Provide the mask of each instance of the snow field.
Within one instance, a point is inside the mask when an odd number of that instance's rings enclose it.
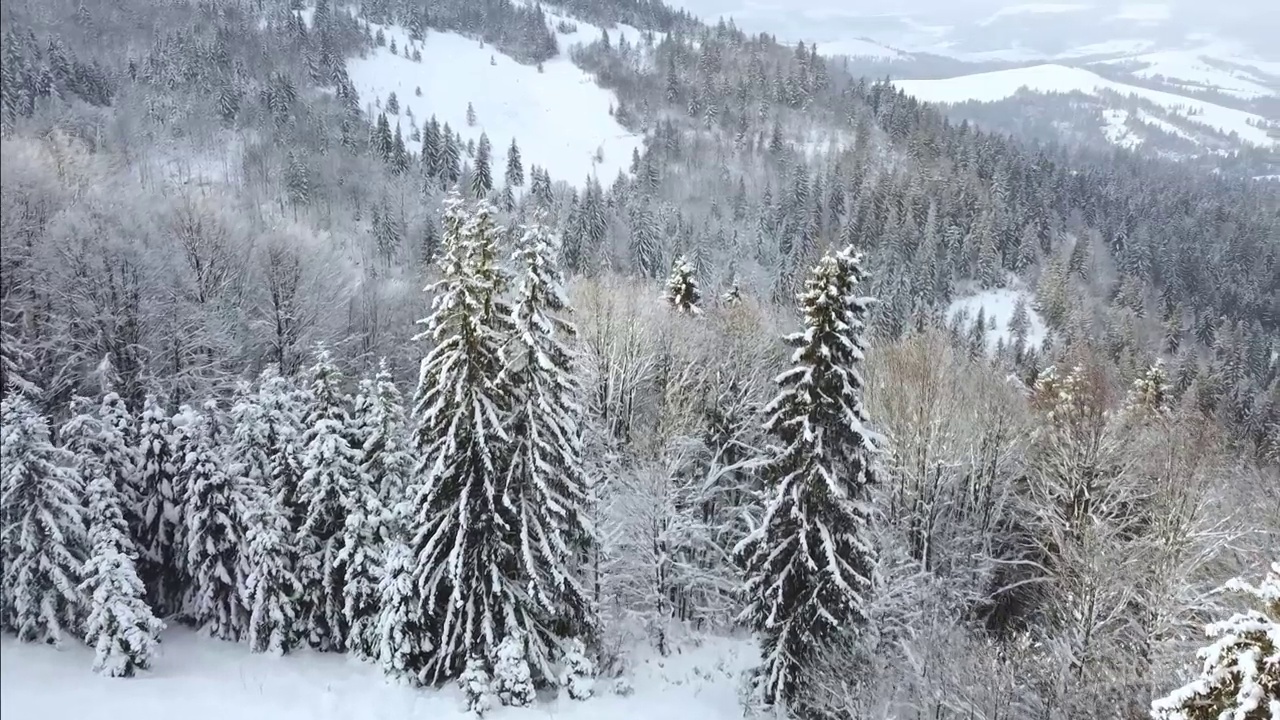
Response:
[[[894,83],[909,94],[927,102],[956,103],[969,101],[994,102],[1008,98],[1024,88],[1031,91],[1049,93],[1083,92],[1090,95],[1106,89],[1124,95],[1134,95],[1179,113],[1190,121],[1228,133],[1235,132],[1245,142],[1264,147],[1277,144],[1263,129],[1252,124],[1263,121],[1262,116],[1195,99],[1108,80],[1088,70],[1056,64],[1044,64],[1035,66],[930,80],[899,80]]]
[[[1026,344],[1033,347],[1041,346],[1047,332],[1046,325],[1035,309],[1035,297],[1031,293],[1013,289],[989,289],[973,295],[955,300],[951,303],[946,312],[949,321],[958,313],[967,311],[969,327],[976,321],[976,316],[981,308],[988,325],[994,318],[995,328],[988,331],[987,341],[990,348],[994,349],[999,339],[1003,339],[1007,345],[1012,342],[1009,326],[1019,299],[1025,300],[1030,320]]]
[[[844,40],[838,40],[818,43],[818,51],[825,56],[845,56],[863,58],[873,58],[886,61],[903,60],[909,60],[910,56],[898,50],[868,39],[859,38]]]
[[[461,692],[452,684],[439,689],[419,689],[387,681],[377,667],[341,655],[299,651],[283,658],[249,653],[246,646],[204,638],[184,628],[167,630],[152,669],[133,679],[108,679],[90,672],[93,650],[70,641],[61,651],[49,646],[23,644],[8,636],[0,640],[0,715],[7,720],[108,720],[178,717],[188,720],[469,720]],[[711,638],[664,658],[647,649],[638,649],[631,657],[625,683],[599,678],[595,697],[585,701],[545,696],[529,708],[496,708],[485,717],[517,720],[553,717],[568,720],[738,720],[742,712],[737,693],[740,674],[759,660],[749,642],[726,638]]]
[[[1206,47],[1195,50],[1175,50],[1147,53],[1100,61],[1092,64],[1138,63],[1143,67],[1131,73],[1138,77],[1151,79],[1162,77],[1167,82],[1189,91],[1210,89],[1244,99],[1252,99],[1276,95],[1275,91],[1263,84],[1262,79],[1242,70],[1227,70],[1208,61],[1218,58],[1230,64],[1253,65],[1256,61],[1231,54],[1212,47]]]
[[[597,86],[589,75],[571,63],[564,51],[568,35],[560,35],[562,54],[544,63],[542,73],[534,66],[520,64],[493,47],[454,33],[429,31],[421,44],[411,43],[405,27],[384,26],[388,45],[348,61],[347,72],[365,108],[375,115],[394,91],[400,106],[399,115],[388,115],[388,121],[398,124],[409,149],[420,153],[422,142],[410,142],[411,124],[420,126],[433,115],[467,140],[477,140],[486,132],[493,147],[494,180],[500,180],[512,138],[518,143],[525,166],[537,165],[546,169],[553,179],[578,184],[592,174],[608,185],[619,171],[629,167],[632,151],[642,146],[642,138],[619,125],[609,112],[618,103],[613,93]],[[475,108],[476,124],[467,123],[468,102]],[[415,46],[421,51],[421,63],[410,59]],[[398,53],[389,52],[394,39]],[[581,23],[575,35],[586,33]]]

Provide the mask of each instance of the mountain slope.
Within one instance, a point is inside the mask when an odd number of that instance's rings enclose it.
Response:
[[[1055,64],[1034,66],[930,80],[899,80],[894,83],[909,94],[923,101],[952,104],[971,101],[994,102],[1008,98],[1023,90],[1046,93],[1082,93],[1096,95],[1105,91],[1150,101],[1191,122],[1206,126],[1228,135],[1235,134],[1244,142],[1262,147],[1269,147],[1277,143],[1261,125],[1266,122],[1262,116],[1205,101],[1109,80],[1085,69]]]
[[[347,72],[371,116],[386,108],[387,97],[395,92],[400,110],[388,118],[399,125],[409,150],[420,153],[421,141],[411,141],[412,125],[420,126],[431,115],[450,126],[466,140],[477,140],[485,132],[494,146],[494,173],[500,175],[512,139],[519,145],[524,163],[544,167],[553,178],[577,184],[590,175],[609,182],[630,163],[633,151],[641,147],[641,137],[619,125],[611,113],[617,105],[616,95],[597,86],[589,76],[570,62],[564,46],[578,34],[599,38],[598,28],[583,23],[571,33],[559,33],[562,49],[558,56],[537,66],[519,63],[496,48],[452,32],[429,32],[422,43],[412,41],[406,27],[371,25],[373,31],[384,35],[386,44],[348,61]],[[468,123],[468,105],[474,108],[475,124]],[[631,31],[631,41],[639,41],[639,31]],[[420,61],[412,59],[415,52],[422,54]]]

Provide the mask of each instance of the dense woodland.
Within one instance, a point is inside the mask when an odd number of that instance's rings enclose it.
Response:
[[[607,32],[590,44],[560,48],[543,8],[497,0],[301,2],[15,0],[4,7],[0,280],[3,364],[3,626],[25,640],[94,644],[100,672],[126,676],[145,666],[163,622],[188,624],[267,653],[303,646],[354,653],[415,684],[460,680],[474,709],[531,703],[536,687],[590,696],[593,677],[626,677],[627,647],[646,642],[667,653],[707,635],[755,631],[763,663],[742,685],[748,711],[784,704],[798,717],[1136,718],[1194,674],[1203,626],[1246,605],[1216,590],[1233,577],[1261,578],[1280,549],[1280,188],[1124,152],[1086,153],[980,131],[814,52],[636,0],[554,5],[585,22],[638,26],[639,41]],[[344,62],[386,42],[371,24],[401,24],[422,44],[438,31],[462,32],[532,65],[563,53],[616,93],[615,119],[646,139],[618,178],[555,178],[483,138],[473,149],[431,116],[431,97],[413,98],[425,151],[413,154],[385,119],[403,99],[357,97]],[[978,289],[1028,289],[1006,338],[948,306]],[[1253,592],[1258,607],[1221,644],[1264,643],[1279,613],[1278,569]],[[1227,691],[1209,682],[1156,707],[1170,719],[1199,696],[1221,704]],[[1280,682],[1265,674],[1244,686],[1264,701]],[[1028,332],[1032,310],[1049,328],[1043,341]]]

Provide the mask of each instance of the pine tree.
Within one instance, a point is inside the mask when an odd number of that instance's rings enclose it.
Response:
[[[631,215],[630,250],[635,266],[643,276],[658,279],[661,273],[661,238],[656,219],[649,204],[645,202],[633,208]],[[570,269],[575,269],[571,264]]]
[[[388,547],[378,589],[380,605],[376,628],[377,646],[377,659],[384,673],[389,676],[418,681],[419,669],[426,666],[432,646],[429,636],[430,625],[427,618],[422,615],[420,594],[413,582],[414,559],[408,546],[397,539]]]
[[[422,152],[423,174],[425,179],[429,179],[438,183],[441,174],[443,162],[443,148],[440,125],[434,115],[424,125],[422,136],[423,138]]]
[[[491,146],[487,135],[482,133],[480,139],[475,159],[475,165],[471,180],[471,194],[478,199],[486,197],[493,187],[491,164]]]
[[[502,589],[514,593],[506,599],[506,638],[516,638],[537,681],[555,684],[556,648],[564,636],[595,636],[595,612],[574,571],[575,558],[586,556],[592,540],[585,524],[583,506],[587,498],[580,420],[584,411],[579,403],[582,393],[574,374],[574,356],[570,347],[577,330],[560,316],[569,312],[562,277],[556,265],[558,239],[538,221],[526,227],[514,260],[522,272],[513,311],[514,343],[504,379],[515,396],[507,432],[512,441],[510,466],[499,505],[512,513],[501,550],[505,554],[500,567],[518,571]]]
[[[471,127],[475,126],[477,122],[476,112],[471,102],[468,102],[465,116],[467,125]]]
[[[296,643],[299,630],[296,603],[301,591],[293,567],[292,534],[277,494],[272,491],[271,482],[278,451],[272,413],[267,404],[277,396],[265,388],[265,381],[255,394],[247,384],[241,386],[236,404],[232,408],[233,433],[231,440],[234,474],[244,492],[247,504],[242,558],[243,596],[248,615],[246,634],[251,651],[280,655],[288,652]],[[270,381],[275,376],[264,373],[264,379]]]
[[[247,638],[251,651],[279,655],[289,652],[299,642],[300,622],[297,603],[302,591],[293,566],[293,555],[289,527],[275,497],[265,492],[258,494],[246,537],[248,567],[244,577],[244,597],[248,612]]]
[[[260,375],[257,406],[261,414],[261,421],[265,426],[265,443],[269,469],[267,486],[275,498],[277,507],[284,517],[292,535],[302,524],[302,513],[298,498],[298,487],[302,479],[301,450],[302,419],[305,412],[306,393],[298,389],[290,379],[281,375],[275,365],[267,367]]]
[[[461,156],[457,137],[446,123],[443,129],[444,137],[442,145],[442,153],[440,167],[440,176],[442,183],[445,187],[450,187],[457,183],[461,173]]]
[[[536,697],[534,685],[528,663],[523,635],[517,631],[507,635],[497,647],[492,680],[492,690],[503,706],[525,707],[531,704]]]
[[[508,187],[520,187],[524,185],[524,171],[520,152],[514,137],[507,155],[507,162],[505,176],[505,182]]]
[[[0,396],[7,396],[11,391],[31,397],[35,397],[39,389],[35,384],[25,378],[33,359],[25,349],[16,335],[17,323],[0,318]],[[7,94],[5,100],[9,99]]]
[[[360,470],[377,492],[378,498],[388,507],[406,501],[406,492],[412,491],[409,484],[413,474],[413,458],[409,450],[409,434],[401,395],[393,380],[385,358],[382,358],[375,377],[362,380],[354,405],[353,416],[356,437],[362,439]]]
[[[388,164],[392,161],[394,150],[394,142],[389,122],[385,114],[379,114],[370,142],[371,147],[375,155]]]
[[[144,600],[145,588],[138,576],[133,558],[136,553],[128,534],[119,490],[108,473],[97,472],[88,480],[86,512],[89,534],[89,556],[84,566],[82,592],[88,604],[85,631],[85,643],[96,649],[93,670],[109,677],[132,677],[138,669],[147,668],[163,624],[158,620]]]
[[[142,523],[138,540],[138,572],[148,590],[148,600],[157,613],[166,614],[180,611],[182,587],[185,583],[184,564],[185,549],[181,535],[182,514],[184,499],[182,489],[177,482],[177,466],[183,460],[176,455],[174,426],[168,414],[159,404],[154,395],[148,395],[145,400],[138,428],[139,481]]]
[[[682,255],[673,264],[664,296],[670,306],[681,314],[696,316],[701,315],[701,309],[697,306],[701,299],[701,295],[695,275],[693,266],[687,257]]]
[[[360,453],[349,442],[351,423],[341,391],[342,376],[326,349],[317,351],[316,361],[309,373],[311,380],[311,404],[301,442],[303,474],[298,496],[302,517],[297,539],[299,553],[298,576],[305,593],[301,610],[308,641],[318,650],[340,651],[345,648],[347,629],[344,614],[344,581],[346,570],[341,558],[344,528],[363,480],[359,468]]]
[[[240,479],[226,469],[226,459],[219,451],[220,445],[227,440],[216,403],[212,401],[205,404],[203,413],[197,413],[184,406],[175,420],[187,451],[179,475],[187,490],[185,506],[185,523],[187,530],[187,569],[190,577],[184,612],[202,631],[216,638],[235,641],[244,636],[248,623],[248,613],[242,594],[247,545],[245,535],[251,510],[251,502]]]
[[[385,597],[382,593],[388,546],[405,532],[403,524],[409,505],[407,498],[413,489],[409,483],[413,473],[413,460],[408,450],[408,437],[401,398],[384,358],[375,377],[362,379],[353,412],[354,436],[363,440],[360,450],[361,485],[357,490],[357,499],[344,527],[341,561],[346,569],[344,592],[344,618],[350,630],[349,649],[359,656],[374,659],[381,658],[381,605]],[[402,603],[393,612],[403,609]]]
[[[805,703],[803,669],[828,652],[838,637],[865,624],[877,566],[872,544],[868,486],[874,481],[873,456],[877,451],[879,437],[867,428],[867,416],[861,402],[862,379],[858,369],[867,346],[862,336],[872,299],[856,296],[856,284],[865,279],[857,257],[847,250],[824,256],[815,267],[800,299],[805,329],[788,337],[788,344],[795,348],[792,368],[778,377],[781,393],[765,408],[766,428],[780,442],[770,450],[762,469],[769,490],[765,513],[758,527],[734,549],[745,568],[747,606],[740,618],[759,634],[764,662],[755,674],[755,687],[767,704],[785,702],[802,711]]]
[[[1276,660],[1280,651],[1280,562],[1272,562],[1269,573],[1257,587],[1237,579],[1227,584],[1224,590],[1251,596],[1257,606],[1206,627],[1206,633],[1215,640],[1197,654],[1203,662],[1201,674],[1197,679],[1152,704],[1151,717],[1155,720],[1261,720],[1280,717],[1280,663]]]
[[[404,141],[399,125],[397,125],[394,134],[389,162],[394,175],[401,175],[408,171],[409,165],[409,154]]]
[[[0,401],[0,534],[3,553],[3,595],[0,599],[3,627],[15,631],[20,641],[61,644],[64,631],[79,632],[81,597],[78,591],[87,544],[80,499],[84,488],[79,474],[73,469],[71,454],[51,445],[47,422],[24,397],[11,394]]]
[[[472,656],[491,657],[501,629],[494,625],[503,617],[502,577],[495,572],[499,555],[494,529],[505,511],[499,506],[494,477],[504,466],[509,440],[501,424],[510,402],[507,391],[493,382],[505,366],[501,350],[509,335],[510,314],[501,297],[508,280],[495,258],[497,232],[492,208],[483,202],[470,213],[456,193],[447,198],[445,216],[445,255],[441,262],[442,279],[433,286],[433,310],[419,339],[435,343],[422,362],[413,411],[418,423],[415,444],[423,484],[414,503],[412,586],[420,593],[412,624],[432,623],[433,653],[424,666],[412,668],[423,681],[458,676]]]

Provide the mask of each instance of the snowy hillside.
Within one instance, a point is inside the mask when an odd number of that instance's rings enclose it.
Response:
[[[1250,99],[1273,96],[1277,94],[1268,75],[1280,76],[1280,63],[1274,63],[1235,53],[1231,49],[1211,45],[1190,50],[1170,50],[1126,55],[1121,57],[1098,61],[1092,64],[1126,67],[1131,75],[1139,78],[1163,81],[1172,88],[1189,91],[1212,90],[1243,99]]]
[[[1035,66],[931,80],[901,80],[894,83],[907,93],[925,101],[945,103],[956,103],[968,101],[995,102],[1012,96],[1022,89],[1047,93],[1072,93],[1097,94],[1103,90],[1145,99],[1176,113],[1188,121],[1215,129],[1228,134],[1235,132],[1243,142],[1266,147],[1276,143],[1263,128],[1253,125],[1264,121],[1262,116],[1197,99],[1108,80],[1086,69],[1056,64],[1044,64]]]
[[[153,671],[135,679],[108,679],[89,672],[93,651],[73,643],[61,651],[45,646],[22,644],[7,636],[0,640],[0,716],[7,720],[109,720],[180,717],[189,720],[470,720],[476,716],[463,711],[461,693],[452,686],[433,691],[389,684],[377,668],[339,655],[304,651],[281,658],[251,654],[244,646],[204,638],[182,628],[167,632]],[[499,708],[487,717],[516,720],[540,718],[642,720],[730,720],[742,716],[736,692],[739,674],[754,662],[748,643],[718,639],[667,657],[642,655],[634,659],[627,679],[635,694],[619,694],[613,682],[598,680],[596,697],[583,702],[548,697],[529,709]]]
[[[410,150],[420,151],[420,142],[409,142],[412,123],[419,126],[433,114],[468,140],[478,140],[482,132],[489,136],[500,168],[514,137],[525,163],[544,167],[554,179],[580,184],[584,178],[593,174],[606,184],[630,164],[632,151],[642,146],[642,138],[621,126],[609,112],[618,105],[614,94],[597,86],[591,77],[568,60],[567,49],[572,43],[593,41],[599,37],[598,28],[578,23],[575,32],[559,34],[561,54],[539,68],[518,63],[492,46],[449,32],[429,32],[422,43],[411,43],[408,31],[400,26],[371,26],[384,32],[388,44],[363,57],[349,60],[347,70],[365,108],[374,114],[384,108],[391,92],[396,93],[400,112],[387,118],[398,123]],[[468,103],[475,109],[475,125],[467,123]],[[421,62],[412,59],[413,50],[421,52]],[[639,39],[639,31],[633,31],[631,41]],[[389,50],[393,41],[398,52]]]

